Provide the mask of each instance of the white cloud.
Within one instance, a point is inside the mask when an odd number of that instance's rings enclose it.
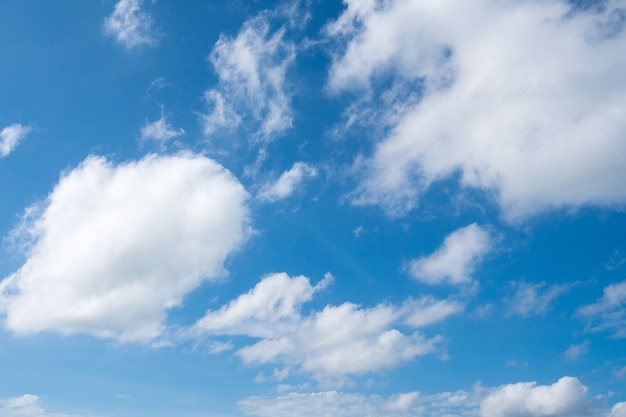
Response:
[[[615,404],[612,408],[610,413],[609,413],[608,417],[626,417],[626,402],[622,402]]]
[[[43,409],[39,403],[39,397],[31,394],[26,394],[19,397],[17,397],[0,400],[0,417],[29,417],[44,416],[45,414]]]
[[[233,130],[240,125],[242,119],[252,120],[258,126],[256,139],[269,140],[292,126],[293,112],[286,80],[286,73],[296,54],[294,44],[284,39],[286,29],[282,28],[272,32],[267,14],[263,14],[246,22],[237,36],[233,38],[221,35],[209,57],[219,78],[219,85],[205,94],[206,101],[213,106],[213,111],[203,117],[205,135],[209,135],[220,129]]]
[[[402,393],[386,397],[375,395],[367,395],[352,393],[345,393],[334,391],[302,393],[293,392],[277,397],[251,397],[239,402],[239,407],[247,414],[262,417],[361,417],[365,416],[388,417],[403,417],[416,416],[425,417],[456,416],[476,416],[474,410],[478,404],[478,392],[470,392],[462,391],[429,395],[423,395],[417,392]]]
[[[455,231],[446,237],[441,247],[431,255],[411,261],[409,265],[409,271],[412,277],[421,282],[428,284],[439,284],[446,281],[452,284],[469,283],[472,279],[472,275],[477,265],[491,248],[491,239],[489,233],[475,223]]]
[[[297,162],[289,170],[284,172],[275,182],[267,184],[263,187],[259,194],[260,199],[273,202],[290,196],[302,183],[307,178],[311,178],[317,176],[317,169],[305,163]]]
[[[587,389],[577,378],[564,377],[551,385],[538,385],[534,382],[515,383],[493,388],[485,388],[478,383],[470,390],[463,390],[425,395],[418,392],[409,392],[386,396],[331,391],[311,392],[292,392],[275,397],[267,396],[259,396],[251,397],[239,402],[239,408],[247,414],[262,417],[358,417],[365,416],[388,417],[448,417],[452,416],[483,417],[567,417],[583,416],[606,417],[623,417],[626,410],[626,403],[616,403],[610,412],[598,410],[588,396]]]
[[[625,0],[612,0],[600,11],[593,8],[571,12],[571,3],[561,0],[504,2],[493,0],[481,0],[460,5],[456,1],[394,0],[346,0],[347,8],[337,21],[327,27],[327,37],[348,43],[334,56],[328,86],[335,94],[349,89],[365,93],[372,109],[379,107],[381,100],[396,110],[390,115],[384,112],[379,124],[392,127],[376,147],[372,156],[361,163],[365,176],[354,197],[354,204],[379,204],[392,214],[399,215],[416,206],[420,196],[434,182],[460,175],[460,186],[486,190],[495,198],[508,221],[517,221],[544,210],[587,205],[611,206],[626,203],[626,108],[622,105],[626,90],[626,31],[612,17],[626,5]]]
[[[76,168],[64,174],[45,202],[35,209],[14,232],[14,238],[24,240],[28,247],[26,262],[19,270],[0,282],[0,309],[6,313],[5,327],[19,335],[52,330],[64,334],[87,333],[102,337],[118,338],[123,341],[153,339],[161,333],[167,309],[180,304],[184,295],[198,287],[204,280],[222,277],[226,272],[223,265],[226,258],[244,242],[249,234],[246,191],[232,175],[215,162],[202,156],[186,153],[173,156],[150,155],[140,160],[116,165],[100,157],[91,156]]]
[[[30,127],[19,124],[13,124],[4,128],[0,132],[0,157],[4,157],[8,156],[23,139],[30,133],[31,129]]]
[[[41,398],[36,395],[28,394],[17,397],[4,399],[0,399],[0,417],[89,417],[83,413],[79,415],[54,412],[48,411],[43,407]]]
[[[557,298],[565,293],[570,287],[566,285],[557,285],[546,287],[545,282],[537,283],[516,282],[512,284],[516,287],[516,293],[509,302],[512,313],[525,317],[543,314],[547,312],[552,302]]]
[[[164,114],[162,114],[159,120],[150,123],[146,122],[145,126],[141,130],[141,140],[152,140],[160,142],[162,144],[173,138],[181,136],[185,134],[185,132],[182,128],[178,129],[174,129],[167,120]]]
[[[328,275],[318,285],[312,286],[307,277],[290,277],[282,272],[265,277],[251,290],[217,310],[208,312],[192,329],[193,333],[211,336],[238,335],[261,339],[238,349],[236,353],[246,364],[279,363],[297,368],[319,380],[341,382],[346,375],[360,374],[395,366],[404,361],[436,351],[439,337],[427,338],[415,331],[402,332],[401,327],[415,328],[431,325],[461,311],[462,304],[449,300],[436,300],[428,296],[417,300],[410,299],[398,306],[381,304],[367,309],[348,302],[335,306],[329,305],[320,311],[314,311],[305,316],[301,314],[302,304],[311,300],[314,294],[328,285],[332,276]]]
[[[480,417],[520,417],[577,416],[592,415],[590,401],[587,397],[587,389],[577,378],[569,377],[564,377],[551,385],[538,385],[533,382],[520,383],[506,385],[487,396],[480,404]]]
[[[291,278],[285,273],[276,273],[263,278],[254,288],[216,311],[210,311],[194,325],[197,330],[205,332],[223,335],[245,335],[264,338],[273,337],[279,334],[294,330],[301,318],[299,311],[302,304],[312,299],[314,293],[326,287],[332,280],[332,275],[327,274],[323,280],[315,286],[311,285],[308,278],[301,276]]]
[[[459,302],[451,300],[438,300],[430,296],[425,296],[417,300],[408,302],[405,305],[410,311],[406,318],[406,323],[415,327],[424,327],[441,321],[452,315],[458,314],[462,312],[464,308],[463,304]]]
[[[565,358],[569,360],[575,360],[585,355],[589,352],[590,341],[586,340],[581,343],[577,345],[570,345],[568,349],[564,353]]]
[[[104,22],[104,31],[106,35],[114,37],[116,41],[129,50],[137,47],[155,45],[157,41],[153,28],[153,21],[152,17],[147,11],[142,8],[143,4],[143,0],[120,0],[115,6],[114,10],[111,15],[106,18]]]
[[[588,319],[591,323],[597,322],[593,327],[594,330],[603,330],[614,332],[615,337],[623,338],[626,337],[626,281],[609,285],[603,289],[603,297],[593,304],[582,307],[576,312],[578,316]]]

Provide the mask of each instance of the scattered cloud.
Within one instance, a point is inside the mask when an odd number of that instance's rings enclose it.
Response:
[[[114,10],[111,15],[104,19],[104,30],[105,34],[114,38],[119,43],[129,50],[143,46],[151,46],[157,43],[156,33],[154,33],[152,16],[143,7],[144,0],[120,0],[115,6]]]
[[[417,300],[410,299],[399,305],[380,304],[370,308],[366,308],[347,302],[337,306],[329,305],[320,311],[314,311],[306,315],[301,314],[302,305],[312,299],[313,295],[328,285],[333,277],[329,274],[315,286],[311,285],[308,278],[302,276],[290,277],[282,272],[265,277],[251,290],[217,310],[209,311],[195,325],[191,332],[211,336],[246,336],[262,340],[241,347],[236,353],[246,364],[280,363],[289,366],[293,366],[319,380],[340,383],[346,375],[356,375],[395,366],[404,361],[436,351],[440,337],[427,338],[412,329],[431,325],[461,311],[463,307],[460,303],[450,300],[437,300],[428,296]],[[400,331],[403,327],[408,328],[407,332]]]
[[[207,136],[222,128],[232,131],[238,127],[243,119],[255,122],[256,139],[264,141],[270,140],[292,126],[293,115],[290,94],[286,79],[287,71],[296,56],[295,44],[285,40],[285,27],[272,31],[267,12],[247,21],[235,38],[221,35],[209,57],[210,61],[219,77],[219,82],[216,88],[208,90],[205,94],[205,98],[212,111],[203,117],[204,131]]]
[[[515,282],[511,284],[516,290],[515,295],[508,302],[512,313],[525,317],[544,314],[548,311],[552,302],[557,298],[569,290],[570,285],[555,285],[546,287],[546,282],[535,283],[519,282]]]
[[[473,273],[477,265],[490,250],[492,244],[490,235],[485,229],[475,224],[471,224],[455,231],[446,237],[441,247],[431,255],[413,260],[409,265],[409,272],[414,279],[427,284],[439,284],[447,282],[451,284],[461,284],[471,282]]]
[[[594,303],[580,308],[577,312],[578,316],[589,320],[593,330],[613,332],[614,336],[618,338],[622,338],[626,337],[626,281],[609,285],[603,289],[603,297],[599,299]]]
[[[64,334],[85,333],[127,341],[147,341],[159,336],[163,330],[166,311],[182,302],[183,296],[196,288],[205,280],[224,277],[224,260],[243,243],[249,235],[247,193],[237,180],[216,162],[199,155],[183,153],[171,156],[148,155],[141,160],[115,164],[101,157],[90,156],[76,168],[66,172],[45,201],[29,210],[23,223],[13,233],[13,240],[25,242],[27,260],[20,269],[0,282],[0,310],[6,314],[5,327],[19,335],[51,330]]]
[[[31,394],[27,394],[17,397],[0,400],[0,416],[5,417],[10,417],[23,416],[27,417],[44,416],[45,414],[43,409],[39,403],[39,397]]]
[[[424,296],[417,300],[411,300],[404,305],[409,309],[410,313],[406,317],[406,323],[415,327],[424,327],[442,321],[450,316],[461,313],[464,309],[464,305],[458,301],[448,300],[438,300],[430,296]]]
[[[262,188],[259,194],[260,199],[273,202],[286,198],[292,194],[302,183],[307,178],[311,178],[317,176],[317,169],[305,163],[297,162],[289,170],[284,172],[275,182],[267,184]]]
[[[606,7],[571,11],[572,3],[560,0],[508,2],[482,0],[461,5],[451,0],[440,1],[435,5],[419,0],[364,1],[348,0],[343,14],[325,29],[326,37],[338,44],[329,74],[328,89],[336,94],[348,91],[366,92],[365,106],[375,110],[383,104],[394,109],[391,113],[383,112],[378,124],[390,127],[382,135],[372,155],[359,160],[364,176],[354,195],[354,204],[378,204],[393,215],[402,215],[417,205],[420,197],[434,182],[459,176],[461,187],[485,190],[497,201],[506,220],[516,222],[546,210],[594,205],[609,207],[626,203],[626,109],[621,103],[626,91],[626,38],[623,24],[615,24],[615,16],[622,14],[623,1],[606,2]]]
[[[4,128],[0,132],[0,157],[5,157],[9,155],[26,136],[30,133],[31,129],[30,127],[19,124],[13,124]]]
[[[565,351],[564,355],[567,360],[575,360],[585,355],[589,352],[590,340],[586,340],[581,343],[577,345],[572,345]]]
[[[302,393],[294,392],[276,397],[251,397],[239,402],[239,408],[247,414],[262,417],[299,417],[303,416],[312,417],[332,416],[341,417],[373,416],[390,417],[435,417],[450,416],[495,417],[519,417],[600,416],[607,414],[595,411],[587,394],[587,389],[577,378],[564,377],[551,385],[538,385],[534,382],[528,382],[505,385],[497,388],[486,388],[477,383],[472,390],[425,395],[418,392],[410,392],[387,396],[368,395],[330,391]],[[621,402],[612,408],[621,412]],[[623,414],[610,414],[609,417],[618,416]]]
[[[152,122],[146,122],[145,126],[141,129],[141,141],[152,140],[162,143],[163,144],[173,138],[181,136],[185,134],[185,132],[182,128],[174,129],[167,120],[164,114],[162,114],[159,120]]]

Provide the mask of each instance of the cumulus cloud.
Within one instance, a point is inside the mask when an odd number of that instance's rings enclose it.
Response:
[[[106,35],[111,36],[119,43],[129,50],[137,47],[155,45],[157,41],[153,28],[153,21],[152,17],[143,7],[143,0],[120,0],[115,6],[114,10],[111,15],[104,19],[104,31]]]
[[[4,128],[0,132],[0,157],[4,157],[8,156],[23,139],[30,133],[31,129],[30,127],[19,124],[13,124]]]
[[[413,260],[409,265],[409,271],[412,277],[421,282],[428,284],[438,284],[446,282],[453,284],[469,283],[472,279],[472,275],[477,265],[491,248],[491,239],[489,233],[475,223],[455,231],[446,237],[441,247],[431,255]]]
[[[577,311],[577,315],[590,321],[592,325],[593,330],[613,332],[614,336],[620,338],[626,337],[626,281],[609,285],[603,289],[603,297],[599,299],[595,303],[582,307]]]
[[[246,22],[235,38],[221,35],[209,57],[211,63],[219,78],[217,87],[206,92],[205,98],[212,111],[203,117],[205,134],[210,135],[220,129],[235,130],[242,120],[248,120],[254,123],[258,140],[269,140],[291,127],[293,116],[290,94],[286,79],[287,70],[295,58],[296,54],[294,44],[285,39],[285,27],[272,32],[268,14],[263,14]]]
[[[115,164],[101,157],[90,156],[76,168],[66,172],[44,202],[28,211],[23,223],[14,230],[12,238],[26,247],[26,261],[20,269],[0,282],[0,309],[6,316],[4,326],[19,335],[51,330],[64,334],[85,333],[127,341],[153,339],[162,332],[167,310],[180,304],[184,295],[198,287],[205,280],[225,276],[224,260],[245,241],[249,234],[246,191],[232,175],[214,161],[199,155],[185,153],[172,156],[149,155],[141,160]]]
[[[626,35],[620,16],[626,4],[623,0],[606,1],[606,7],[572,11],[572,4],[563,0],[503,2],[487,0],[461,4],[451,0],[432,2],[421,0],[362,1],[347,0],[344,13],[326,29],[327,36],[340,44],[330,71],[328,87],[331,92],[357,91],[374,110],[383,100],[394,110],[390,116],[384,112],[379,124],[391,127],[380,139],[372,155],[361,161],[364,177],[354,196],[354,204],[378,204],[391,214],[400,215],[416,206],[421,194],[437,181],[459,177],[461,187],[485,190],[497,201],[505,218],[513,222],[546,210],[587,205],[610,206],[626,203],[626,109],[622,104],[626,91]]]
[[[566,285],[555,285],[546,287],[545,282],[537,283],[517,282],[512,284],[516,289],[515,295],[509,302],[512,313],[525,317],[543,314],[547,312],[552,302],[557,298],[565,293],[570,287]]]
[[[166,118],[164,114],[162,114],[159,120],[152,122],[148,122],[141,128],[141,140],[153,140],[162,143],[162,144],[173,138],[181,136],[185,134],[185,131],[181,128],[177,129],[173,128]]]
[[[267,184],[263,187],[259,194],[260,199],[272,202],[283,199],[291,195],[302,183],[307,178],[311,178],[317,176],[317,169],[303,162],[297,162],[289,170],[284,172],[275,182]]]
[[[450,300],[437,300],[431,297],[425,297],[416,300],[410,299],[399,305],[380,304],[370,308],[365,308],[348,302],[335,306],[330,304],[320,311],[313,311],[306,315],[301,314],[302,305],[330,283],[331,275],[327,276],[315,286],[311,285],[309,279],[303,276],[291,277],[283,273],[266,276],[251,290],[217,310],[209,311],[195,325],[192,330],[195,334],[204,334],[210,336],[244,336],[261,339],[237,349],[236,354],[247,364],[280,363],[295,367],[319,380],[340,380],[347,375],[354,375],[391,367],[410,359],[436,351],[439,336],[428,338],[411,329],[431,325],[461,311],[463,307],[460,303]]]
[[[533,382],[521,383],[505,385],[489,395],[480,403],[480,417],[537,417],[560,416],[583,416],[592,414],[590,401],[587,397],[587,389],[577,378],[569,377],[564,377],[551,385],[538,385]]]

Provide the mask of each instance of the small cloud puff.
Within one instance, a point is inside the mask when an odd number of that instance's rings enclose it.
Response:
[[[429,256],[416,259],[409,263],[409,272],[414,279],[426,284],[440,284],[446,282],[455,285],[471,282],[473,273],[477,265],[490,250],[492,245],[492,240],[488,231],[474,223],[455,231],[446,237],[441,247]]]
[[[271,202],[274,202],[286,198],[296,191],[296,190],[306,178],[314,178],[317,174],[317,169],[305,163],[297,162],[292,167],[292,168],[285,172],[273,183],[266,184],[262,189],[258,196],[259,199]]]
[[[31,128],[18,123],[19,124],[13,124],[4,128],[0,132],[0,157],[4,157],[8,156],[27,135],[31,132]]]
[[[151,15],[142,8],[143,4],[143,0],[120,0],[115,6],[114,10],[111,15],[106,18],[104,22],[104,31],[106,35],[111,36],[119,43],[128,50],[142,46],[149,46],[157,44],[157,39],[153,29],[153,20]]]

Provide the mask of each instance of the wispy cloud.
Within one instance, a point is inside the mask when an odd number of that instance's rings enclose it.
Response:
[[[65,173],[48,198],[37,207],[14,233],[28,242],[27,259],[20,269],[0,282],[0,311],[7,315],[4,324],[8,330],[21,334],[51,331],[64,334],[85,333],[127,341],[151,341],[163,332],[166,311],[182,302],[184,295],[198,287],[203,281],[224,276],[224,260],[245,241],[249,234],[246,191],[234,177],[216,162],[199,155],[180,154],[172,156],[149,155],[140,160],[116,165],[100,157],[89,157],[78,167]]]
[[[472,390],[439,393],[427,395],[416,392],[408,392],[385,396],[344,393],[335,391],[307,392],[303,393],[293,392],[276,397],[251,397],[239,403],[240,408],[247,414],[262,417],[320,417],[332,415],[338,417],[382,416],[389,417],[432,417],[451,416],[484,417],[520,417],[589,416],[601,417],[607,413],[598,412],[592,407],[593,402],[588,396],[587,389],[577,378],[564,377],[550,385],[540,385],[535,382],[515,383],[493,388],[486,388],[477,383]],[[621,403],[614,406],[613,410],[620,410]],[[610,417],[617,416],[623,414],[609,414]]]
[[[262,14],[245,23],[237,36],[233,38],[223,35],[218,40],[209,58],[219,78],[219,82],[216,87],[207,91],[205,97],[212,110],[203,117],[205,135],[210,135],[221,129],[233,130],[239,126],[241,120],[249,120],[255,124],[256,138],[263,141],[270,140],[292,126],[293,113],[287,79],[287,71],[296,57],[296,46],[285,38],[285,27],[272,31],[268,14]]]
[[[141,129],[141,140],[145,141],[148,140],[153,140],[163,144],[171,139],[184,135],[185,131],[181,128],[177,129],[173,128],[167,120],[165,115],[161,114],[161,118],[153,122],[147,122]]]
[[[106,35],[111,36],[119,43],[129,50],[138,47],[155,45],[157,42],[157,38],[153,28],[153,19],[149,12],[144,9],[144,0],[121,0],[115,5],[114,12],[104,20],[104,31]]]
[[[603,292],[603,296],[594,303],[580,308],[576,311],[578,316],[588,320],[593,330],[613,332],[614,336],[620,338],[626,337],[626,281],[609,285],[604,288]]]
[[[545,282],[536,283],[520,282],[515,282],[511,284],[515,289],[515,293],[512,298],[508,300],[509,307],[512,313],[520,316],[527,317],[546,313],[549,309],[551,304],[555,299],[564,294],[570,289],[571,285],[559,285],[547,286]]]
[[[416,259],[409,263],[409,272],[412,277],[421,282],[429,284],[438,284],[446,282],[453,284],[461,284],[471,282],[473,272],[478,264],[491,248],[491,237],[486,230],[475,224],[471,224],[452,233],[445,238],[442,246],[429,256]]]
[[[9,155],[26,136],[30,133],[31,129],[30,127],[19,124],[13,124],[4,128],[0,132],[0,157],[5,157]]]
[[[589,352],[590,340],[586,340],[581,343],[576,345],[570,345],[566,351],[565,350],[564,357],[568,360],[575,360],[580,358],[585,355]]]
[[[272,202],[286,198],[296,191],[298,187],[302,184],[305,179],[315,177],[317,174],[317,169],[314,167],[302,162],[297,162],[289,170],[284,172],[275,182],[266,184],[261,190],[258,196],[260,199]]]

